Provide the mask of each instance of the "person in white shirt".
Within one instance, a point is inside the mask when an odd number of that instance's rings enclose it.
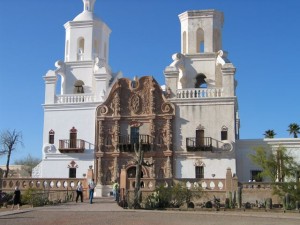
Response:
[[[92,204],[93,203],[94,189],[96,185],[95,186],[94,179],[92,179],[92,180],[89,184],[89,196],[90,204]]]
[[[76,192],[77,194],[76,199],[76,204],[78,201],[79,195],[80,197],[81,202],[83,202],[83,188],[81,182],[79,182],[77,186]]]

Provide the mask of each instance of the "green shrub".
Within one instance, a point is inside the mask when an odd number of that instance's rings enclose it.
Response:
[[[197,188],[193,190],[191,190],[187,188],[183,185],[179,183],[178,183],[171,187],[167,187],[161,186],[156,188],[154,193],[153,193],[147,197],[145,206],[150,209],[159,208],[166,208],[168,207],[177,208],[181,206],[185,203],[189,204],[193,198],[198,198],[202,196],[202,192],[201,189]]]
[[[21,200],[22,204],[28,204],[33,206],[33,207],[46,205],[48,202],[48,197],[46,193],[43,190],[34,188],[28,188],[21,196]]]

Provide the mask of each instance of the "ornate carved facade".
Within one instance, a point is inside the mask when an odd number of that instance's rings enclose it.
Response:
[[[134,177],[136,157],[133,147],[141,143],[144,151],[144,161],[152,165],[152,166],[142,168],[142,174],[144,178],[172,178],[172,129],[175,112],[173,104],[167,101],[160,87],[152,76],[146,76],[134,81],[125,78],[119,79],[114,85],[106,101],[97,108],[96,113],[96,126],[95,175],[98,184],[107,185],[111,184],[114,180],[119,178],[121,168],[127,168],[127,177]]]

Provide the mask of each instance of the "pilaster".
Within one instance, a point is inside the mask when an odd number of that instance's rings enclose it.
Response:
[[[176,97],[177,86],[179,74],[179,70],[178,69],[174,67],[168,66],[164,71],[166,86],[167,92],[168,90],[169,98],[173,98]]]
[[[55,93],[57,77],[55,71],[51,70],[50,69],[44,77],[45,83],[45,104],[54,104],[55,102]]]

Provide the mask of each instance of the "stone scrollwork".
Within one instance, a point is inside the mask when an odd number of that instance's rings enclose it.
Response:
[[[103,59],[101,59],[98,57],[95,58],[94,68],[94,72],[98,71],[99,69],[105,66],[105,60]]]
[[[60,61],[56,61],[55,64],[56,70],[54,71],[58,74],[65,74],[65,63],[64,62],[59,60]]]
[[[231,143],[228,141],[223,141],[224,143],[222,147],[223,150],[225,151],[229,151],[233,150],[233,146],[232,143]]]
[[[170,67],[181,68],[184,66],[184,55],[180,53],[176,53],[172,55],[173,62],[170,65]]]
[[[171,103],[166,103],[166,102],[162,104],[161,108],[162,112],[167,113],[171,113],[173,108],[170,104]]]
[[[197,130],[204,130],[206,128],[200,124],[199,124],[196,129]]]
[[[103,105],[101,106],[99,111],[101,115],[106,115],[108,112],[108,107],[105,105]]]
[[[205,167],[206,166],[204,162],[200,159],[195,159],[194,164],[194,166],[204,166]]]
[[[45,154],[46,153],[55,153],[56,152],[56,148],[55,145],[51,144],[45,144],[43,148]]]

